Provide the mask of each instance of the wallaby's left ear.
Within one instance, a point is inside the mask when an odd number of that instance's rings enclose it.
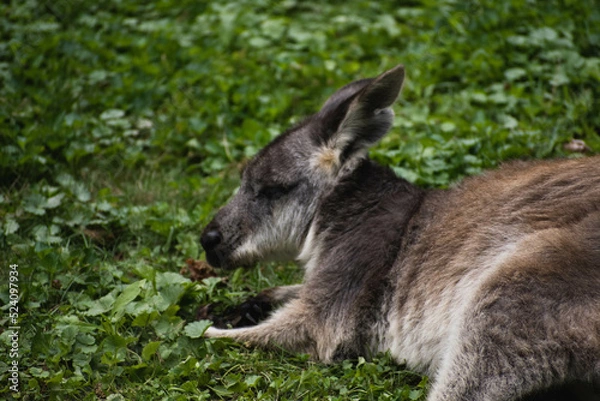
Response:
[[[381,74],[377,78],[367,81],[360,81],[364,86],[347,101],[338,105],[339,110],[327,110],[329,115],[336,120],[336,128],[330,130],[324,140],[321,156],[318,164],[337,170],[350,159],[363,156],[367,149],[387,133],[392,126],[394,113],[390,108],[400,93],[404,80],[405,74],[403,65],[399,65]],[[340,114],[344,116],[340,119]]]

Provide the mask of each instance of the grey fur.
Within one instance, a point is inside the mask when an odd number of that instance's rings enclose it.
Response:
[[[232,267],[274,257],[299,260],[306,270],[304,284],[275,290],[273,296],[287,302],[268,319],[254,327],[228,330],[208,328],[207,337],[227,337],[261,346],[281,346],[290,350],[307,353],[324,362],[387,351],[397,360],[434,377],[428,401],[512,401],[530,393],[577,380],[600,382],[600,157],[512,164],[468,180],[448,191],[425,191],[412,185],[367,158],[366,150],[390,129],[393,114],[390,107],[400,92],[405,72],[401,65],[373,79],[356,81],[335,93],[318,113],[276,139],[247,164],[239,191],[206,228],[201,239],[211,265]]]

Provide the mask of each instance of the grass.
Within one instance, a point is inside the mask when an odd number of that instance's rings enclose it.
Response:
[[[419,186],[444,187],[512,158],[581,157],[564,146],[581,139],[590,153],[600,152],[600,11],[594,1],[412,1],[401,4],[391,1],[314,2],[233,0],[224,2],[111,0],[97,4],[78,0],[24,0],[0,4],[0,270],[0,341],[8,351],[0,360],[0,397],[28,400],[119,399],[294,399],[380,399],[419,400],[426,396],[427,378],[406,371],[382,354],[372,361],[360,359],[328,367],[282,351],[262,351],[223,340],[205,340],[200,336],[207,322],[196,322],[197,307],[209,303],[231,306],[266,287],[299,281],[302,275],[293,265],[260,265],[193,282],[184,270],[187,261],[205,258],[197,241],[204,226],[237,187],[240,166],[281,131],[318,108],[336,88],[355,79],[375,75],[401,62],[407,67],[408,81],[396,108],[395,128],[370,154]],[[9,380],[16,361],[18,386]],[[11,265],[19,280],[11,282]],[[16,325],[10,319],[18,306]]]

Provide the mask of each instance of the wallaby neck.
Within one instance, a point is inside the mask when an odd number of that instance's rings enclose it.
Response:
[[[371,342],[375,325],[374,318],[390,300],[384,298],[394,284],[390,272],[400,252],[410,220],[418,211],[425,192],[396,176],[391,169],[379,165],[368,159],[361,162],[355,170],[339,182],[333,190],[322,199],[313,228],[315,237],[310,241],[314,246],[314,252],[308,264],[305,280],[310,289],[310,298],[328,301],[315,306],[314,314],[325,314],[349,321],[353,321],[356,328],[354,346],[336,350],[336,356],[368,355],[377,348]],[[347,304],[362,305],[359,312],[348,314],[348,310],[340,307]]]
[[[318,210],[319,226],[319,231],[331,230],[333,234],[340,231],[347,231],[351,228],[364,227],[373,219],[380,220],[383,216],[395,225],[394,233],[404,228],[412,216],[417,211],[424,196],[425,191],[396,176],[390,168],[382,166],[369,159],[364,159],[354,171],[340,181],[330,193],[325,195]]]

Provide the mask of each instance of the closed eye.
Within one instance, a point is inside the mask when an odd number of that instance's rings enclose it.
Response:
[[[283,184],[268,185],[261,188],[258,193],[258,196],[271,200],[276,200],[282,197],[292,191],[297,185],[297,182],[292,184],[282,185]]]

